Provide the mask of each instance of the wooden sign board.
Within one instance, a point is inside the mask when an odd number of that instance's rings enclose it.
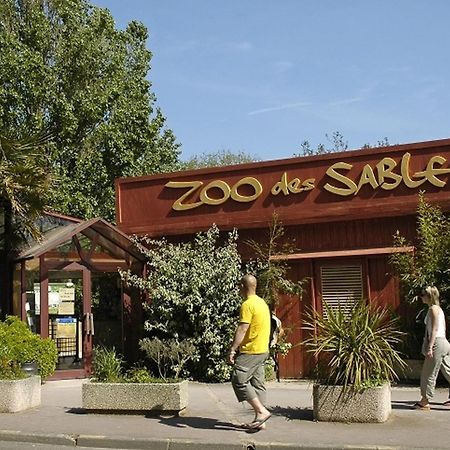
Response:
[[[387,217],[412,214],[417,210],[419,191],[425,191],[427,201],[440,204],[445,209],[450,208],[450,139],[444,140],[360,150],[309,157],[304,157],[174,173],[152,176],[116,179],[116,209],[118,226],[123,232],[155,236],[185,234],[207,229],[214,223],[221,229],[266,227],[275,211],[284,225],[342,221],[383,216]]]

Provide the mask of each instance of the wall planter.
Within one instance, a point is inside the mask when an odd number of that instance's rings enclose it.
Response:
[[[373,422],[385,422],[389,417],[392,411],[391,402],[391,393],[390,384],[386,382],[383,386],[365,389],[359,392],[351,391],[348,387],[345,393],[342,386],[329,386],[316,384],[313,388],[313,405],[314,419],[320,421],[345,422],[360,422],[364,423]]]
[[[21,411],[41,405],[41,380],[40,376],[30,376],[32,377],[14,380],[0,380],[0,413],[12,413]]]
[[[88,381],[82,385],[82,406],[86,411],[125,412],[157,412],[176,413],[178,414],[186,408],[188,403],[188,381],[184,381],[173,383],[117,383],[95,382]]]

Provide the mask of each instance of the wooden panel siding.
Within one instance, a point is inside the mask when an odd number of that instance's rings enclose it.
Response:
[[[399,284],[399,280],[394,275],[394,271],[387,258],[379,257],[372,257],[368,259],[368,265],[371,293],[371,301],[382,306],[390,306],[395,312],[400,313],[399,309],[401,302]]]
[[[286,295],[281,295],[279,305],[277,309],[277,314],[280,318],[286,331],[287,341],[292,343],[293,347],[286,357],[280,357],[280,374],[282,378],[302,378],[308,375],[310,366],[309,361],[310,358],[305,349],[301,344],[307,338],[306,333],[302,328],[304,315],[307,310],[313,307],[312,303],[313,299],[311,292],[311,284],[308,282],[305,286],[305,291],[303,295],[300,299]],[[311,278],[312,274],[312,265],[311,261],[304,261],[292,264],[288,275],[294,280],[301,280],[305,278]]]

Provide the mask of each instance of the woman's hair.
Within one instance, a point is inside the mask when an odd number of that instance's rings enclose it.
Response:
[[[430,301],[430,304],[434,305],[438,305],[440,304],[439,299],[439,293],[438,289],[434,286],[427,286],[427,287],[423,289],[422,294],[423,295],[427,296]]]

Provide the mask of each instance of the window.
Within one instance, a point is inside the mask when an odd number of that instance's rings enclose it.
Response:
[[[361,265],[340,265],[336,266],[324,266],[320,267],[321,283],[322,303],[326,302],[329,307],[333,309],[341,308],[341,310],[348,311],[358,301],[363,297],[363,282],[362,269]],[[324,315],[326,316],[326,310],[323,308]]]

